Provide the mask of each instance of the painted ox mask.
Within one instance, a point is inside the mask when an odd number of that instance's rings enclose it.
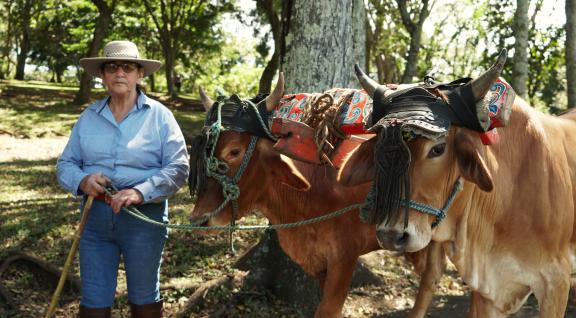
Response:
[[[364,162],[373,162],[361,173],[359,167],[346,164],[340,172],[340,181],[347,185],[351,185],[374,180],[372,189],[361,212],[362,218],[369,223],[380,224],[396,224],[404,214],[404,227],[408,226],[408,211],[412,209],[435,215],[437,219],[432,226],[434,227],[441,221],[449,207],[448,201],[442,209],[434,208],[411,201],[410,175],[411,153],[407,142],[423,137],[429,140],[441,140],[446,137],[452,125],[469,128],[482,134],[496,127],[506,125],[511,111],[511,107],[515,94],[511,87],[499,77],[506,59],[506,51],[502,50],[495,65],[476,79],[465,78],[449,83],[437,83],[429,82],[398,90],[393,90],[372,80],[356,65],[356,74],[363,88],[373,97],[374,103],[372,114],[366,118],[365,126],[368,130],[378,134],[371,142],[359,146],[359,154],[364,147],[373,147],[373,158],[367,158]],[[495,98],[494,89],[505,91]],[[445,149],[430,149],[441,154]],[[457,192],[456,184],[453,192]]]

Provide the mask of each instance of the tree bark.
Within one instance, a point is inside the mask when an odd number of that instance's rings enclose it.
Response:
[[[270,93],[271,90],[272,80],[280,64],[281,39],[280,35],[281,29],[281,21],[278,12],[281,11],[274,7],[274,0],[256,0],[257,7],[265,13],[266,17],[270,24],[274,42],[274,51],[272,56],[262,73],[259,83],[259,93]]]
[[[20,16],[22,20],[20,21],[21,25],[21,30],[20,49],[17,58],[16,72],[15,79],[20,80],[24,80],[24,76],[26,60],[30,49],[30,29],[32,4],[32,0],[26,0],[22,9]]]
[[[515,39],[514,49],[512,85],[518,95],[524,98],[526,97],[527,90],[528,68],[529,70],[528,59],[528,41],[529,23],[528,10],[530,2],[529,0],[517,0],[517,8],[515,12],[513,27],[513,32]]]
[[[565,4],[566,18],[566,59],[567,87],[567,106],[571,108],[576,106],[576,0],[566,0]]]
[[[285,72],[287,92],[321,92],[334,87],[359,87],[354,75],[353,64],[358,63],[365,69],[365,17],[364,4],[362,0],[331,0],[312,1],[294,0],[285,21],[288,27],[284,32],[285,50],[283,54],[281,64]]]
[[[93,38],[90,44],[88,52],[86,57],[96,57],[103,43],[104,39],[108,32],[112,14],[117,0],[113,0],[110,5],[104,0],[91,0],[97,6],[99,13],[94,31]],[[83,104],[89,101],[92,87],[92,77],[85,72],[82,72],[79,89],[75,97],[74,102],[76,104]]]
[[[422,0],[422,6],[418,14],[418,19],[416,22],[411,18],[407,8],[407,1],[403,0],[396,0],[399,8],[403,23],[410,35],[410,44],[407,58],[406,59],[406,67],[402,79],[402,83],[411,83],[417,72],[417,66],[422,34],[422,31],[424,22],[429,15],[432,8],[428,6],[429,2],[428,0]]]
[[[2,59],[5,60],[6,68],[3,70],[0,69],[0,79],[5,79],[9,76],[10,70],[10,52],[12,47],[12,43],[13,37],[12,35],[14,22],[13,21],[13,13],[12,8],[13,0],[7,0],[5,4],[6,20],[7,25],[6,26],[6,37],[2,52]]]
[[[303,92],[320,92],[335,87],[358,87],[353,70],[353,63],[364,65],[365,33],[363,0],[324,0],[320,1],[288,0],[283,9],[280,45],[281,67],[286,75],[286,93]],[[321,293],[318,280],[308,275],[285,254],[281,248],[275,231],[271,230],[265,233],[259,244],[252,249],[249,256],[243,258],[247,264],[239,265],[241,269],[250,269],[250,273],[246,280],[245,285],[268,288],[278,299],[297,305],[307,317],[312,317],[319,302]],[[311,21],[308,17],[315,17]]]
[[[319,282],[307,274],[285,254],[280,246],[277,235],[275,230],[267,230],[263,235],[259,243],[255,246],[244,256],[238,261],[235,267],[242,270],[249,270],[244,285],[244,289],[259,288],[263,288],[269,291],[283,301],[297,305],[302,310],[306,317],[312,317],[316,308],[320,301],[320,293]]]

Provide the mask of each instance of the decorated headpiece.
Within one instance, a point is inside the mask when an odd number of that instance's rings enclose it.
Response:
[[[362,86],[373,97],[374,103],[372,114],[366,118],[365,125],[368,130],[379,134],[375,149],[376,177],[373,185],[372,194],[373,199],[362,212],[362,218],[371,223],[394,222],[400,215],[400,206],[402,201],[408,201],[410,197],[410,188],[408,170],[411,158],[405,141],[418,136],[435,140],[447,134],[451,124],[468,128],[483,133],[493,128],[507,124],[515,94],[509,84],[499,77],[506,59],[506,50],[502,50],[496,63],[487,71],[476,79],[463,78],[450,83],[435,83],[431,81],[399,90],[392,90],[388,86],[379,84],[370,78],[356,65],[356,74]]]
[[[242,100],[236,95],[232,95],[228,98],[221,98],[208,110],[203,129],[201,133],[193,138],[191,147],[190,166],[189,183],[190,193],[193,197],[206,189],[206,157],[217,142],[213,134],[214,124],[219,123],[218,129],[239,132],[246,132],[259,137],[270,138],[267,128],[268,122],[268,117],[270,113],[267,109],[265,95],[260,94],[253,98],[248,100]]]

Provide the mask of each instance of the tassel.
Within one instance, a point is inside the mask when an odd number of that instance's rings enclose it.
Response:
[[[191,143],[190,161],[189,186],[190,194],[192,197],[196,197],[205,191],[207,179],[206,174],[206,149],[208,141],[208,135],[204,132],[194,137]]]
[[[393,126],[391,127],[382,127],[383,131],[378,134],[378,139],[375,149],[376,177],[366,202],[366,206],[361,212],[361,217],[369,223],[375,224],[379,224],[383,223],[388,224],[395,223],[399,218],[401,212],[400,207],[400,201],[409,199],[410,189],[408,169],[411,161],[410,152],[402,136],[402,131],[400,126]],[[405,223],[406,225],[408,208],[405,208]]]

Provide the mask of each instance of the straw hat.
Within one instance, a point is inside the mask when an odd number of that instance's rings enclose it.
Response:
[[[80,59],[80,66],[82,66],[89,75],[100,77],[100,68],[103,63],[111,61],[126,61],[138,63],[144,68],[144,76],[148,76],[160,68],[161,62],[156,60],[142,59],[140,56],[137,46],[131,41],[111,41],[105,45],[103,57],[85,58]]]

